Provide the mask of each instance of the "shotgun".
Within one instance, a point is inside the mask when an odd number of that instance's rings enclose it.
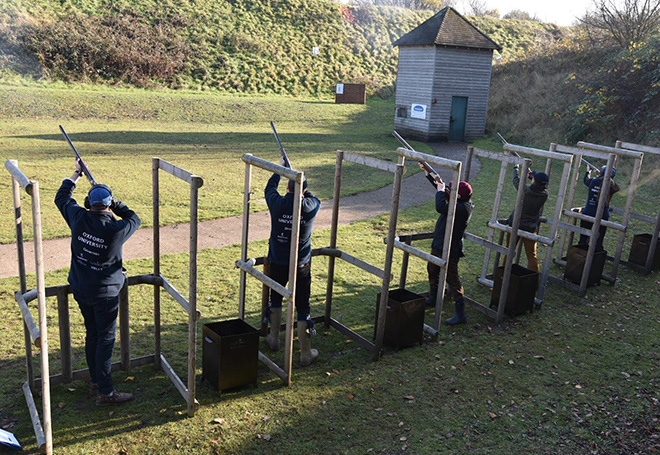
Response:
[[[584,162],[587,166],[590,169],[596,171],[599,175],[601,172],[601,170],[592,164],[588,161],[586,159],[582,158],[582,162]]]
[[[442,178],[440,176],[433,168],[429,163],[423,160],[417,161],[421,164],[426,174],[426,177],[433,186],[437,189],[437,183],[442,182]],[[414,151],[414,150],[399,134],[399,133],[394,130],[392,134],[405,148]]]
[[[278,143],[281,152],[281,156],[283,161],[286,168],[291,168],[291,165],[285,150],[280,139],[274,124],[271,120],[270,124],[272,128],[275,137]]]
[[[72,142],[62,126],[63,125],[59,125],[59,128],[70,146],[74,153],[81,166],[83,172],[92,186],[97,185],[97,183],[93,177],[91,173]]]

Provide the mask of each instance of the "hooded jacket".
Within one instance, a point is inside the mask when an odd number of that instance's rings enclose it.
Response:
[[[548,198],[548,192],[545,186],[535,185],[526,185],[524,189],[524,196],[522,208],[522,213],[519,228],[525,231],[536,233],[538,230],[539,221],[545,203]],[[514,168],[513,177],[513,183],[516,189],[519,189],[520,180],[518,168]],[[511,226],[513,222],[513,211],[507,220],[507,224]]]
[[[463,247],[463,235],[469,223],[472,213],[474,209],[474,205],[469,198],[465,199],[461,198],[457,200],[452,237],[450,252],[450,259],[455,260],[464,256]],[[447,218],[449,204],[444,191],[437,191],[435,196],[436,200],[436,210],[440,215],[436,223],[432,245],[432,249],[438,253],[442,253],[444,244],[444,238],[446,230]]]

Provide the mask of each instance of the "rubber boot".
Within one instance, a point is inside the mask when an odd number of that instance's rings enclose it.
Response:
[[[450,325],[456,325],[461,324],[466,322],[466,315],[464,310],[465,306],[464,299],[459,300],[455,301],[455,315],[451,318],[445,320],[445,324]]]
[[[437,298],[438,287],[430,287],[429,293],[429,297],[426,300],[426,305],[431,307],[435,307]]]
[[[266,342],[272,351],[278,351],[280,344],[280,332],[282,313],[282,308],[272,308],[271,306],[269,315],[270,321],[270,333],[266,338]]]
[[[301,352],[300,357],[300,365],[304,367],[309,365],[315,361],[318,357],[318,350],[311,348],[311,337],[307,331],[308,328],[304,321],[298,321],[297,326],[298,333],[298,337],[300,345]]]

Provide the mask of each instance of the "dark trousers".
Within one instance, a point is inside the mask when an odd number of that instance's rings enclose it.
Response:
[[[297,321],[305,321],[310,314],[310,305],[309,301],[311,290],[311,260],[310,262],[297,268],[296,291],[295,304],[298,316]],[[285,287],[288,281],[289,265],[282,265],[270,262],[268,276]],[[270,300],[272,308],[282,308],[282,296],[272,290],[270,292]]]
[[[89,367],[91,382],[98,384],[98,390],[100,394],[110,394],[114,389],[111,375],[112,353],[116,336],[116,323],[118,314],[119,296],[110,298],[95,300],[76,299],[83,316],[86,330],[85,347],[86,360]]]
[[[603,244],[604,238],[607,228],[601,225],[599,230],[598,237],[596,241],[596,251],[601,251],[604,249]],[[580,227],[591,230],[593,224],[592,222],[581,220],[580,223]],[[589,244],[589,237],[585,235],[580,235],[578,244],[585,244],[585,245]]]
[[[464,290],[459,275],[458,265],[460,258],[452,259],[450,259],[447,265],[447,271],[446,282],[449,288],[450,294],[456,302],[464,297]],[[438,266],[429,262],[427,265],[429,283],[431,288],[438,288],[439,284],[439,275],[441,268]],[[430,251],[434,256],[441,257],[441,253],[435,250]]]

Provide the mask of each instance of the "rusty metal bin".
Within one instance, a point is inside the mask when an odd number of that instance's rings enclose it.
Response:
[[[639,234],[634,236],[628,260],[631,263],[645,267],[652,240],[652,234]],[[652,261],[652,269],[660,269],[660,240],[656,245],[656,247]]]
[[[225,321],[211,323],[203,325],[203,364],[202,379],[206,379],[213,387],[217,387],[219,394],[224,390],[242,386],[248,384],[257,384],[259,331],[251,326],[241,319],[233,319]]]
[[[582,244],[578,244],[570,247],[568,252],[564,274],[564,279],[579,285],[581,282],[588,249],[588,245]],[[600,285],[600,281],[607,256],[606,250],[595,251],[587,283],[588,287],[596,284]]]
[[[423,343],[423,337],[424,313],[426,304],[424,296],[409,291],[405,289],[395,289],[389,290],[383,344],[397,349]],[[376,317],[376,325],[374,331],[374,339],[377,331],[378,315],[381,294],[379,292],[377,296]]]
[[[534,301],[538,287],[538,283],[539,273],[535,271],[521,266],[517,264],[513,264],[512,266],[505,308],[505,313],[513,316],[529,312],[533,312],[534,306]],[[500,294],[502,287],[502,279],[504,271],[504,266],[495,268],[493,280],[493,290],[491,296],[490,307],[498,307]]]

